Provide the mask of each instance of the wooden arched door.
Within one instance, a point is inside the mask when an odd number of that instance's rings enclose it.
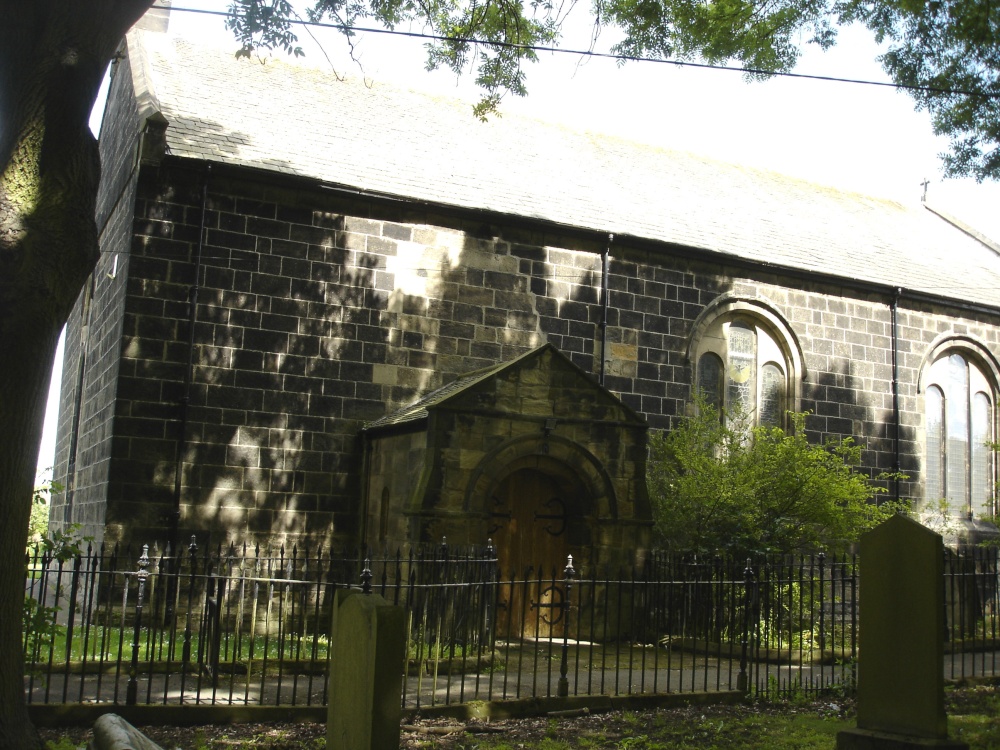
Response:
[[[514,471],[499,483],[493,496],[493,532],[502,578],[505,582],[501,590],[500,632],[517,637],[556,637],[562,634],[564,587],[561,583],[569,549],[569,530],[573,505],[572,491],[565,481],[535,468],[522,468]]]

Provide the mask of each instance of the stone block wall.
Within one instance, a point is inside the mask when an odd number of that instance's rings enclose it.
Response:
[[[356,540],[361,528],[360,428],[460,374],[505,361],[548,341],[595,377],[601,368],[601,251],[605,241],[568,230],[557,233],[481,215],[433,213],[393,201],[377,201],[231,169],[216,169],[209,179],[203,236],[201,194],[205,173],[167,159],[159,169],[145,169],[139,184],[120,349],[108,491],[108,523],[133,524],[135,533],[162,537],[175,504],[174,483],[182,405],[188,403],[182,450],[181,539],[198,530],[214,539],[243,538]],[[605,385],[657,429],[667,429],[689,404],[692,373],[685,351],[695,318],[721,294],[769,301],[798,337],[804,368],[800,408],[813,412],[806,422],[812,438],[854,435],[865,445],[864,466],[872,472],[892,469],[891,300],[845,288],[697,260],[671,249],[615,243],[611,249]],[[1000,345],[995,318],[915,303],[903,297],[899,312],[902,469],[910,475],[902,494],[919,497],[923,415],[917,375],[933,341],[946,332],[976,336],[992,347]],[[199,288],[190,387],[185,394],[189,341],[188,297],[194,284]]]
[[[121,362],[122,324],[135,288],[129,288],[129,265],[135,191],[136,137],[139,127],[138,113],[131,93],[131,72],[127,59],[113,65],[111,98],[120,103],[102,123],[101,152],[103,179],[97,199],[96,219],[102,250],[91,278],[71,312],[67,323],[54,474],[55,480],[64,486],[64,491],[53,495],[50,524],[57,530],[79,525],[79,533],[100,542],[105,541],[106,508],[114,462],[120,461],[124,453],[116,433],[119,366]],[[133,499],[136,507],[141,507],[146,492]],[[114,543],[121,536],[113,531],[107,541]]]
[[[380,550],[387,549],[392,552],[410,538],[409,519],[404,512],[413,496],[420,493],[419,486],[430,458],[428,433],[418,425],[408,425],[405,430],[392,434],[387,434],[369,442],[364,491],[364,510],[368,514],[365,519],[364,540],[370,547]]]

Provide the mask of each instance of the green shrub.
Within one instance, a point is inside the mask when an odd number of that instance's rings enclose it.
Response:
[[[805,436],[805,413],[789,413],[792,430],[788,432],[776,427],[744,427],[745,421],[731,418],[724,421],[717,410],[700,401],[697,413],[671,432],[652,434],[647,481],[660,543],[679,551],[702,553],[722,552],[745,556],[767,553],[784,553],[842,549],[899,509],[899,504],[874,502],[885,489],[876,482],[893,478],[886,473],[873,477],[858,471],[862,448],[849,437],[819,445],[809,443]]]

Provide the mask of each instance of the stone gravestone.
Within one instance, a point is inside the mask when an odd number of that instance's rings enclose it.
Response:
[[[969,750],[966,743],[948,740],[943,688],[944,596],[942,539],[938,534],[905,516],[896,515],[861,537],[860,558],[858,700],[857,728],[838,733],[837,750],[902,750],[912,748],[946,748],[950,750]]]
[[[327,731],[327,750],[398,750],[400,741],[401,698],[406,629],[405,609],[391,605],[378,595],[343,590],[339,592],[334,610],[331,634],[331,672],[329,680]]]
[[[93,737],[87,745],[87,750],[163,750],[160,745],[156,744],[137,729],[118,715],[110,713],[103,715],[96,720],[93,726]]]

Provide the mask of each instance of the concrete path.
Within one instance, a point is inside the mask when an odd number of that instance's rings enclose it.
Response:
[[[636,647],[627,654],[602,654],[600,649],[569,650],[568,675],[569,695],[632,695],[736,690],[738,686],[739,660],[705,655]],[[494,665],[461,675],[456,668],[440,664],[437,673],[412,671],[403,684],[404,707],[409,708],[474,701],[507,700],[558,695],[561,649],[542,644],[533,652],[502,653]],[[263,680],[259,674],[222,673],[214,685],[207,674],[154,673],[137,676],[137,703],[151,705],[323,706],[327,697],[324,674],[269,674]],[[31,704],[125,704],[129,678],[126,670],[118,674],[53,674],[45,679],[25,677],[26,694]],[[748,682],[758,689],[797,693],[832,687],[852,681],[851,665],[794,664],[790,665],[750,664]],[[945,679],[961,679],[973,676],[1000,675],[1000,651],[946,656],[943,666]]]

